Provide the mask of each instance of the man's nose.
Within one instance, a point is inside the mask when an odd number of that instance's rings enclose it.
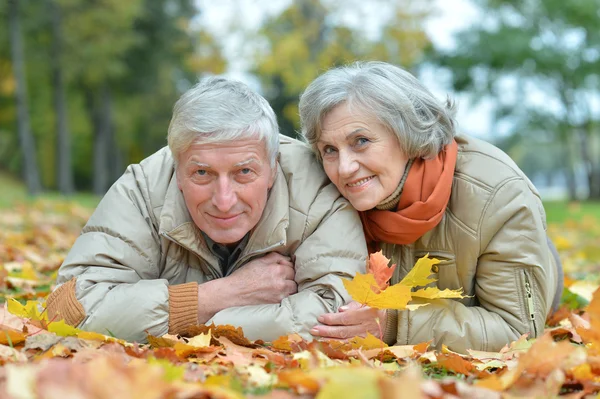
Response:
[[[232,184],[227,177],[217,179],[217,184],[215,192],[212,201],[214,206],[221,212],[225,213],[231,210],[231,209],[237,202],[237,196],[233,187],[232,188]]]
[[[351,176],[358,171],[359,167],[359,163],[353,155],[344,151],[339,153],[339,159],[338,172],[341,177],[347,177]]]

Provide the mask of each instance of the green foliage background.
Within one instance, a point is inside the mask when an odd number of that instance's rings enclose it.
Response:
[[[600,112],[599,101],[600,77],[600,0],[472,0],[481,16],[456,36],[456,46],[450,50],[435,47],[426,33],[425,24],[437,12],[433,0],[369,0],[298,0],[289,2],[283,11],[267,18],[257,32],[245,32],[242,26],[234,24],[218,38],[198,22],[203,11],[194,0],[43,0],[18,0],[25,55],[31,127],[37,146],[37,157],[44,188],[57,188],[57,138],[50,63],[57,58],[65,79],[72,168],[77,190],[97,189],[98,168],[93,161],[101,150],[109,161],[99,175],[114,181],[129,163],[137,162],[166,144],[165,138],[173,104],[182,92],[205,75],[226,72],[230,62],[222,52],[231,35],[241,34],[250,53],[242,56],[276,113],[283,133],[294,137],[298,129],[297,98],[309,82],[328,68],[359,60],[382,60],[397,64],[417,74],[424,66],[450,75],[448,90],[464,94],[473,101],[492,100],[496,125],[490,134],[529,175],[542,173],[549,181],[564,175],[572,198],[581,197],[575,175],[582,172],[588,198],[600,198]],[[18,177],[24,165],[16,131],[15,82],[12,67],[8,29],[0,29],[0,169]],[[112,131],[107,149],[99,150],[95,145],[103,97],[108,92],[111,111],[101,115]],[[52,3],[60,10],[63,45],[62,54],[54,55],[49,7]],[[369,35],[365,11],[379,8],[378,33]],[[343,16],[350,14],[365,24],[345,24]],[[0,20],[8,18],[6,2],[0,3]],[[231,13],[238,12],[235,0],[229,6]]]

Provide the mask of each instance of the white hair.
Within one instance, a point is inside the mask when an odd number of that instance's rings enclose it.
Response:
[[[176,103],[173,110],[173,114],[168,131],[168,144],[177,165],[180,154],[186,151],[192,144],[224,143],[251,138],[260,140],[264,140],[271,167],[275,167],[275,163],[279,149],[279,131],[275,114],[267,101],[242,82],[216,76],[204,79],[184,93]]]
[[[299,107],[302,134],[311,145],[316,154],[320,156],[316,146],[321,133],[321,123],[326,114],[342,103],[346,103],[350,108],[376,118],[397,136],[401,148],[407,158],[434,158],[455,136],[455,104],[449,97],[444,104],[440,103],[420,81],[408,72],[396,66],[383,62],[358,62],[347,66],[331,69],[318,77],[308,86],[300,98]]]

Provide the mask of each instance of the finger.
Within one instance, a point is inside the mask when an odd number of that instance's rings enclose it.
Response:
[[[279,274],[283,279],[288,280],[294,281],[295,279],[295,273],[294,269],[286,266],[280,265],[280,269],[278,271]]]
[[[347,339],[352,338],[358,336],[366,337],[366,331],[364,326],[331,326],[317,325],[310,330],[311,335],[325,338],[342,339]]]
[[[363,308],[364,309],[370,309],[370,307],[361,304],[355,301],[351,301],[351,302],[345,305],[341,306],[338,310],[338,312],[342,312],[350,310],[355,310]]]
[[[271,259],[276,261],[280,261],[280,260],[284,261],[291,262],[291,257],[286,255],[283,255],[279,253],[275,252],[272,252],[268,254],[271,255]]]
[[[294,264],[288,259],[278,259],[277,262],[277,264],[284,266],[289,267],[293,269],[294,268]]]
[[[285,285],[285,292],[289,295],[287,296],[297,293],[297,285],[295,282],[295,281],[290,280],[286,280]]]
[[[318,321],[323,324],[333,326],[347,326],[361,324],[369,320],[374,318],[370,313],[360,309],[358,310],[350,310],[345,312],[337,313],[330,313],[324,314],[318,317]]]

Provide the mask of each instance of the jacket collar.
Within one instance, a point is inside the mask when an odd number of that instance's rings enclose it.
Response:
[[[287,183],[282,170],[278,162],[276,176],[274,184],[270,191],[264,211],[258,223],[250,233],[248,243],[242,252],[239,260],[258,254],[271,251],[286,245],[287,237],[287,229],[289,222],[289,195]],[[176,173],[174,173],[168,187],[160,219],[160,234],[165,235],[171,240],[196,254],[218,269],[218,263],[208,247],[202,234],[193,221],[185,203],[183,196],[177,185]]]

